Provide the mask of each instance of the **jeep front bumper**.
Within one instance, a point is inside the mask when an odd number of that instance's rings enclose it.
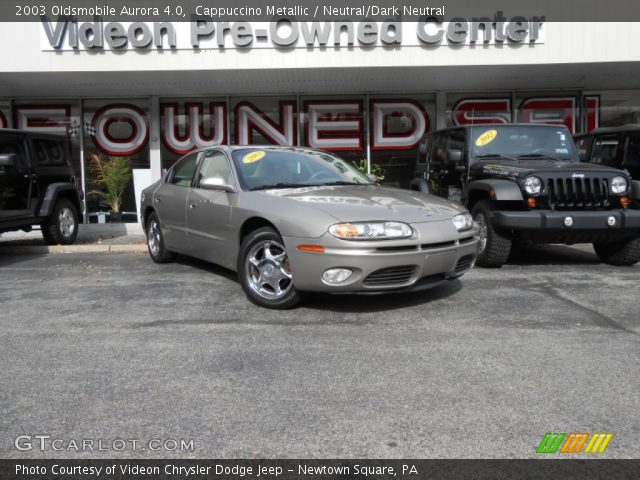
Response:
[[[494,225],[499,228],[517,230],[535,230],[592,231],[596,230],[613,231],[640,231],[640,210],[623,210],[619,209],[608,211],[561,211],[543,210],[521,211],[495,211],[493,215]],[[572,219],[567,222],[567,218]]]

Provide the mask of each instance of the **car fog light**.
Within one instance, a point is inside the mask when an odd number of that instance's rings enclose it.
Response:
[[[564,225],[567,227],[571,227],[573,224],[573,218],[571,217],[565,217],[564,220]]]
[[[353,272],[349,269],[345,268],[334,268],[326,270],[323,274],[322,278],[326,283],[335,284],[341,283],[345,281],[350,278]]]
[[[609,216],[607,222],[610,227],[612,227],[616,225],[616,218],[613,216]]]

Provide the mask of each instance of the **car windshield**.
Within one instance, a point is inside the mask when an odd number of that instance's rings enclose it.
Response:
[[[256,190],[274,188],[289,188],[330,185],[352,185],[357,184],[370,185],[374,183],[349,163],[335,156],[319,152],[252,148],[233,150],[232,156],[239,180],[244,190]]]
[[[549,159],[566,161],[575,159],[575,150],[571,134],[565,127],[559,126],[548,127],[544,126],[513,126],[486,125],[472,128],[471,133],[470,144],[473,156],[484,158],[492,158],[503,157],[509,159]]]

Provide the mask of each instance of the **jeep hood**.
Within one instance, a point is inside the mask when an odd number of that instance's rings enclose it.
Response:
[[[583,172],[583,173],[592,172],[613,173],[619,171],[607,166],[571,161],[562,161],[540,158],[531,159],[526,158],[517,160],[501,159],[482,160],[471,166],[471,172],[472,176],[480,176],[484,177],[488,176],[513,178],[524,177],[535,172],[556,173],[560,173],[564,172],[568,174]]]

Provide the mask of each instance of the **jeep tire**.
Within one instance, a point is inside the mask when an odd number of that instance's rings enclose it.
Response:
[[[616,266],[632,266],[640,261],[640,237],[635,237],[616,242],[604,243],[594,243],[593,246],[598,257],[605,263]]]
[[[46,242],[50,245],[69,245],[74,243],[77,237],[79,221],[78,220],[78,212],[74,204],[68,198],[61,198],[57,200],[49,217],[42,222],[41,227],[42,234]]]
[[[512,241],[504,237],[497,232],[493,225],[493,212],[488,201],[483,200],[475,204],[472,209],[472,215],[475,222],[480,226],[480,241],[479,252],[476,264],[483,267],[492,268],[496,268],[501,266],[507,262],[512,248]]]

